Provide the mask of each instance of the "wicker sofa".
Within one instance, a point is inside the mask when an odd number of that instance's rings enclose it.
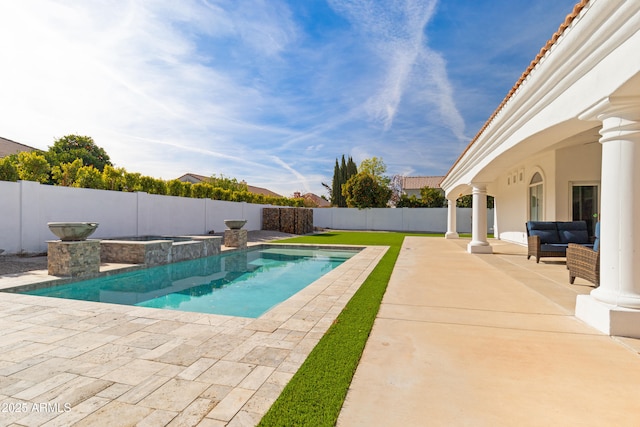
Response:
[[[559,222],[553,221],[529,221],[526,223],[528,250],[527,259],[534,255],[538,264],[541,257],[565,257],[569,243],[581,245],[590,248],[594,245],[590,242],[586,221]]]
[[[566,253],[567,267],[569,274],[570,283],[574,284],[575,278],[579,277],[599,286],[600,276],[600,255],[599,251],[600,241],[600,224],[596,222],[595,231],[595,240],[592,248],[572,243],[568,245]]]

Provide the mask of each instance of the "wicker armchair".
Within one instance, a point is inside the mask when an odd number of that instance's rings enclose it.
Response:
[[[582,278],[598,286],[599,286],[600,274],[600,258],[599,253],[590,248],[575,244],[569,244],[566,253],[566,264],[569,271],[570,283],[573,284],[576,277]]]
[[[573,284],[576,277],[584,279],[598,286],[600,279],[600,260],[599,245],[600,229],[598,222],[595,229],[595,240],[593,249],[577,244],[569,244],[566,253],[566,263],[569,274],[570,283]]]

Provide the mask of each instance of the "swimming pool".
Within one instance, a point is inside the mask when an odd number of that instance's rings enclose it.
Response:
[[[257,318],[273,307],[296,293],[359,252],[362,248],[335,248],[283,245],[260,245],[246,250],[229,252],[219,255],[61,285],[20,292],[24,294],[177,310],[184,311]]]

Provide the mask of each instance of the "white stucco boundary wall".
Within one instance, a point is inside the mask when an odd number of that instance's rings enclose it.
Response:
[[[224,219],[247,219],[246,230],[262,230],[262,209],[272,205],[155,195],[142,192],[133,193],[46,185],[28,181],[9,182],[0,180],[0,249],[4,249],[8,254],[23,253],[44,253],[47,249],[47,241],[56,239],[47,226],[47,222],[96,222],[100,225],[91,238],[107,238],[158,235],[174,236],[207,234],[211,231],[220,232],[225,230]],[[340,208],[315,208],[314,213],[314,227],[349,230],[406,231],[445,233],[447,229],[447,208],[354,209]],[[470,233],[472,208],[457,208],[458,232]],[[488,230],[492,233],[494,216],[491,209],[488,215]]]
[[[384,208],[358,209],[336,208],[316,208],[314,212],[314,226],[324,228],[344,230],[378,230],[414,232],[412,231],[443,233],[447,232],[447,208],[398,208],[394,209]],[[457,232],[462,233],[470,233],[472,228],[472,208],[457,208]],[[494,221],[493,209],[489,209],[487,215],[487,229],[493,233]]]
[[[140,192],[134,193],[43,185],[27,181],[9,182],[0,180],[0,248],[9,253],[42,253],[47,251],[46,241],[56,239],[47,226],[47,222],[99,222],[99,227],[91,238],[103,238],[157,235],[189,235],[206,234],[211,231],[220,232],[225,230],[224,219],[247,219],[246,230],[260,230],[262,225],[262,207],[272,207],[267,205],[156,195]]]

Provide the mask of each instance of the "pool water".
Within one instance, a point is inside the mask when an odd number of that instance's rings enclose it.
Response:
[[[25,294],[186,311],[256,318],[335,268],[356,254],[360,249],[345,249],[267,245],[260,246],[246,250],[171,264],[51,287],[21,292]]]

